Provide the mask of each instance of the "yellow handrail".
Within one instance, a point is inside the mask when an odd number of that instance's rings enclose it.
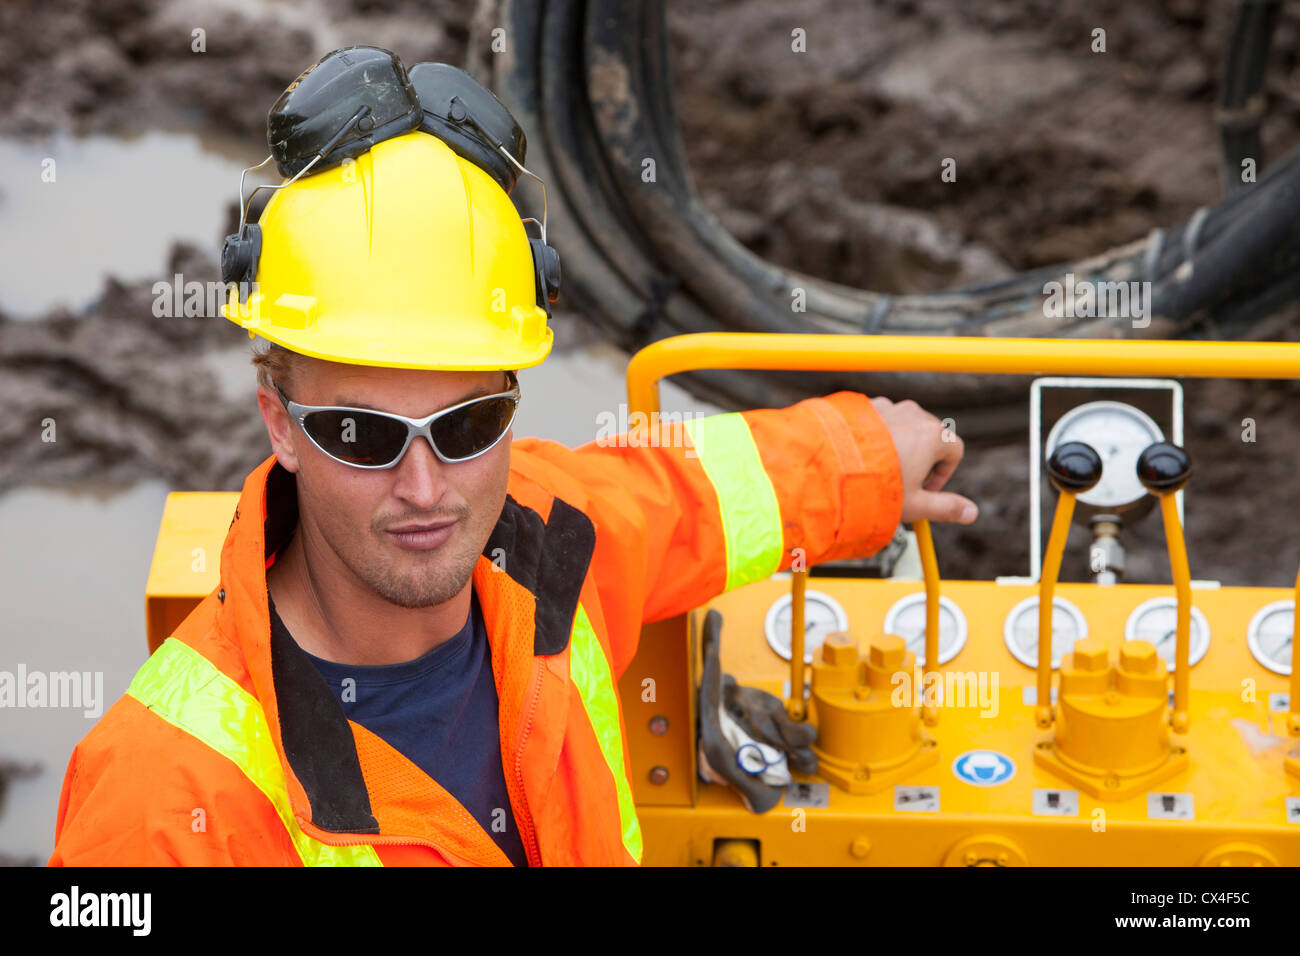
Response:
[[[637,352],[629,362],[627,373],[629,412],[659,412],[657,380],[675,373],[702,369],[772,369],[818,371],[913,371],[945,373],[1126,376],[1175,376],[1217,378],[1300,378],[1300,343],[1238,342],[1115,339],[1111,340],[848,335],[781,333],[697,333],[662,339]]]

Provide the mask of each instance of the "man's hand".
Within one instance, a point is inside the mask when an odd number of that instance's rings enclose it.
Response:
[[[944,429],[940,420],[909,399],[897,404],[886,398],[872,398],[872,403],[888,428],[900,461],[903,491],[902,522],[907,523],[922,519],[969,524],[978,517],[978,509],[973,501],[955,493],[941,491],[963,456],[964,444],[955,433]]]

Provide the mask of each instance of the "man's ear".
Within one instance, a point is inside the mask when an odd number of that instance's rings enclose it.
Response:
[[[294,443],[293,424],[283,404],[273,390],[259,385],[257,396],[259,410],[263,418],[271,445],[279,464],[289,472],[296,474],[299,467],[299,461]]]

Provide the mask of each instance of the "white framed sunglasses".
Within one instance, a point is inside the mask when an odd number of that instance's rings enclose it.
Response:
[[[388,412],[338,406],[310,406],[291,401],[276,385],[276,391],[290,416],[319,450],[332,459],[352,467],[367,469],[389,469],[399,462],[416,436],[423,436],[443,463],[468,461],[490,451],[511,428],[520,399],[518,381],[513,371],[507,371],[511,387],[504,392],[474,398],[441,410],[421,419],[414,419]]]

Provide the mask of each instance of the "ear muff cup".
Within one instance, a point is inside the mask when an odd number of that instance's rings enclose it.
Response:
[[[520,175],[518,169],[500,153],[498,147],[504,148],[520,166],[525,165],[526,139],[523,130],[496,96],[463,70],[446,63],[424,62],[411,67],[409,77],[422,111],[421,129],[441,139],[456,153],[483,169],[510,195]]]
[[[550,303],[557,301],[561,278],[560,261],[558,251],[553,247],[539,239],[529,238],[535,270],[537,304],[546,311],[547,317],[551,316]]]
[[[221,254],[221,271],[222,281],[228,284],[233,283],[238,284],[241,302],[246,301],[251,284],[255,277],[262,244],[262,236],[259,224],[251,223],[245,226],[243,233],[235,233],[226,237]]]

